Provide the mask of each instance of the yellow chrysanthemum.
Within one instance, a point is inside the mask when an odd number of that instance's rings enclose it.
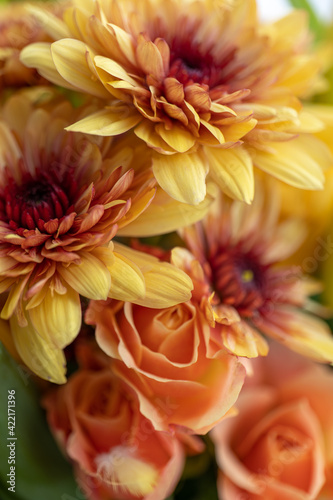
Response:
[[[149,168],[140,173],[118,165],[125,155],[113,154],[111,139],[68,133],[63,129],[76,112],[67,101],[50,102],[41,107],[33,106],[25,96],[16,95],[6,102],[0,119],[0,293],[8,293],[0,318],[9,321],[16,349],[26,364],[38,375],[56,382],[64,382],[65,362],[62,349],[76,337],[81,325],[80,295],[92,299],[104,299],[111,297],[156,307],[163,307],[190,299],[192,283],[185,273],[140,252],[133,252],[128,256],[125,246],[111,241],[119,229],[129,225],[147,208],[155,196],[156,182]]]
[[[42,23],[36,21],[32,13],[28,11],[27,4],[23,2],[9,4],[8,5],[0,4],[0,91],[9,86],[15,87],[45,83],[45,79],[41,79],[36,70],[29,69],[22,64],[19,59],[20,52],[22,48],[34,42],[47,41],[51,40],[50,36],[44,31]],[[42,7],[46,19],[49,14],[59,16],[64,10],[65,3],[58,2],[53,4],[49,4]]]
[[[325,178],[324,188],[321,192],[303,190],[299,190],[280,182],[276,183],[279,189],[281,197],[281,217],[285,219],[289,217],[298,217],[306,225],[307,231],[306,239],[296,252],[290,256],[288,262],[302,266],[303,272],[312,273],[317,272],[323,262],[327,260],[332,251],[330,241],[330,237],[326,236],[332,222],[333,204],[333,165],[324,172]],[[333,124],[332,107],[328,105],[318,104],[310,104],[305,107],[325,124],[325,129],[315,134],[321,140],[328,146],[333,154],[332,133],[333,135]]]
[[[309,35],[305,13],[296,11],[282,20],[267,26],[258,24],[255,0],[217,0],[187,0],[183,2],[155,0],[83,0],[72,0],[72,6],[65,12],[62,24],[52,31],[55,43],[37,43],[23,49],[21,59],[27,66],[37,68],[40,74],[54,83],[100,97],[106,101],[105,107],[71,126],[68,130],[108,136],[117,135],[134,128],[136,135],[154,150],[153,171],[159,185],[170,195],[179,201],[196,204],[205,198],[205,182],[208,172],[226,194],[234,198],[251,202],[254,191],[253,165],[298,188],[321,189],[323,181],[322,168],[331,162],[329,150],[311,134],[322,127],[321,122],[302,109],[300,98],[321,87],[320,62],[309,50]]]

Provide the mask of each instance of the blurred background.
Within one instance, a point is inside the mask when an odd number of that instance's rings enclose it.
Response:
[[[296,1],[290,2],[287,0],[275,0],[271,1],[263,0],[257,0],[257,3],[261,12],[262,19],[266,21],[270,21],[280,17],[284,15],[289,12],[292,8],[291,3],[293,3],[295,8],[302,7],[303,2]],[[318,14],[320,18],[328,22],[333,19],[333,0],[308,0],[308,2],[315,10]]]

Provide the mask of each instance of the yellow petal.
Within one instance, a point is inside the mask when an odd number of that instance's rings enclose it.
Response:
[[[251,358],[262,356],[266,356],[268,353],[268,345],[266,341],[255,329],[251,327],[245,322],[241,321],[228,326],[220,326],[216,327],[221,330],[222,340],[225,347],[233,354],[237,356]]]
[[[65,357],[61,349],[56,348],[52,342],[48,342],[41,337],[36,331],[29,320],[27,326],[23,327],[18,324],[16,314],[10,320],[10,325],[16,349],[24,362],[32,371],[40,377],[55,383],[61,384],[66,382],[66,362]]]
[[[313,104],[309,105],[306,105],[304,109],[309,110],[310,114],[320,120],[324,125],[323,130],[319,132],[316,136],[326,144],[330,149],[331,153],[333,153],[332,135],[333,127],[333,106],[324,104]]]
[[[159,152],[165,154],[173,153],[174,151],[155,131],[155,124],[147,120],[140,123],[134,130],[136,136],[143,141],[150,147]]]
[[[153,76],[157,81],[162,81],[165,75],[164,70],[164,66],[161,54],[156,45],[151,41],[145,39],[144,35],[140,34],[138,38],[138,43],[136,52],[137,60],[138,64],[145,74]]]
[[[109,296],[118,300],[133,302],[138,299],[143,299],[145,296],[145,282],[144,277],[138,266],[132,261],[121,254],[113,251],[114,261],[109,270],[111,274],[111,288],[109,294]]]
[[[272,143],[271,145],[275,152],[271,153],[257,150],[255,156],[255,165],[262,170],[295,187],[305,189],[322,189],[324,180],[324,175],[322,169],[330,167],[333,161],[328,148],[319,140],[309,135],[305,135],[297,138],[289,142],[281,143]]]
[[[98,258],[93,255],[93,253],[81,252],[80,255],[81,264],[70,264],[69,266],[59,265],[57,269],[64,280],[75,290],[81,295],[88,298],[98,300],[106,300],[111,286],[111,278],[110,273],[104,263]]]
[[[200,142],[217,145],[219,144],[223,144],[225,141],[224,137],[220,129],[201,119],[200,121],[201,125],[200,134]]]
[[[237,122],[230,125],[223,125],[223,132],[224,138],[226,142],[235,142],[239,140],[252,130],[253,130],[258,121],[252,118],[251,119]],[[229,119],[223,119],[219,124],[221,125]]]
[[[193,147],[196,141],[195,137],[191,133],[181,126],[174,125],[169,130],[165,128],[164,124],[158,124],[155,129],[156,131],[169,146],[177,152],[182,153],[186,152]]]
[[[173,198],[178,201],[189,204],[196,205],[203,201],[206,195],[206,186],[205,181],[208,171],[207,165],[201,155],[196,152],[191,154],[177,154],[169,156],[156,154],[153,158],[153,171],[158,184]]]
[[[153,201],[147,209],[134,221],[129,225],[117,231],[118,236],[145,237],[173,232],[182,227],[190,225],[202,219],[206,215],[213,200],[216,195],[216,185],[211,183],[207,185],[207,194],[204,200],[196,205],[191,205],[179,202],[170,197],[161,189],[158,190]]]
[[[70,31],[65,23],[60,19],[47,10],[38,7],[34,5],[27,5],[27,9],[37,20],[46,32],[50,35],[52,39],[56,40],[57,39],[70,37]]]
[[[114,244],[115,251],[136,264],[141,270],[144,276],[146,288],[145,298],[132,301],[135,303],[146,307],[155,308],[165,308],[191,299],[191,290],[194,288],[192,282],[188,275],[171,264],[165,262],[161,262],[156,258],[152,256],[132,249],[118,243]]]
[[[71,343],[78,334],[81,326],[81,307],[79,294],[68,286],[66,293],[61,295],[57,293],[49,288],[44,299],[40,305],[29,310],[30,317],[33,325],[42,338],[47,339],[54,344],[55,347],[61,349]]]
[[[13,313],[16,308],[23,293],[25,287],[29,277],[28,275],[24,278],[19,280],[14,284],[12,286],[9,293],[6,301],[1,311],[1,318],[5,319],[9,319]]]
[[[321,131],[325,128],[324,123],[317,117],[313,114],[309,112],[305,111],[301,111],[298,116],[299,119],[299,123],[293,127],[288,127],[288,132],[301,133],[299,132],[306,133],[313,133]]]
[[[162,58],[164,73],[168,73],[169,69],[170,61],[170,48],[167,42],[162,38],[156,38],[154,42],[160,53]]]
[[[1,137],[0,146],[0,166],[3,167],[7,164],[9,158],[15,165],[18,158],[20,158],[22,153],[19,146],[12,133],[8,128],[6,124],[0,122],[0,133]]]
[[[137,64],[136,59],[134,45],[132,36],[124,30],[115,24],[107,23],[108,29],[113,32],[114,36],[115,36],[120,48],[122,53],[130,63],[134,66]]]
[[[232,198],[251,203],[254,195],[254,182],[252,161],[250,156],[244,148],[240,147],[230,149],[212,148],[206,147],[205,152],[210,168],[210,172],[214,181],[218,184],[222,191]]]
[[[41,75],[49,81],[57,85],[74,90],[77,90],[77,88],[64,79],[58,72],[51,55],[51,47],[49,43],[41,42],[31,44],[24,48],[20,53],[20,59],[23,64],[31,68],[36,68]]]
[[[88,58],[93,59],[94,54],[89,47],[80,40],[71,39],[63,39],[53,43],[51,46],[51,52],[54,63],[57,70],[64,79],[77,89],[100,98],[108,98],[109,94],[103,85],[95,76],[92,72],[91,66],[88,63]]]
[[[271,336],[291,349],[316,361],[333,364],[333,339],[332,334],[327,324],[323,321],[311,315],[287,306],[279,306],[274,314],[273,322],[266,321],[262,324],[261,328],[263,332]]]
[[[114,61],[109,58],[102,56],[95,56],[94,61],[97,68],[101,69],[107,73],[107,74],[124,81],[130,84],[135,87],[139,84],[131,77],[130,77],[126,70],[119,64],[115,61]],[[109,76],[108,80],[109,82],[110,78]]]
[[[119,135],[131,129],[141,121],[142,117],[135,110],[131,110],[126,106],[119,106],[112,108],[106,108],[88,116],[66,128],[67,131],[79,132],[102,136],[110,136]]]

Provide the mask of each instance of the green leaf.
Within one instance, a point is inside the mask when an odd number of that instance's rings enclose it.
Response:
[[[309,16],[309,23],[311,31],[312,31],[317,39],[323,38],[325,30],[323,23],[319,19],[315,11],[311,5],[307,0],[289,0],[290,3],[294,8],[306,10]]]
[[[0,499],[6,500],[81,500],[85,498],[75,482],[71,465],[65,459],[60,452],[49,430],[45,419],[45,415],[39,404],[38,394],[30,376],[25,367],[15,363],[0,342],[0,345],[0,441]],[[6,482],[9,478],[10,466],[15,467],[15,492],[7,491],[11,484]],[[8,418],[9,414],[13,417],[13,412],[8,412],[7,408],[15,409],[15,429],[13,429],[14,436],[9,435],[10,430],[8,426],[13,424],[13,420]],[[9,391],[15,391],[15,406],[8,406]],[[15,458],[15,463],[9,464],[10,459]]]

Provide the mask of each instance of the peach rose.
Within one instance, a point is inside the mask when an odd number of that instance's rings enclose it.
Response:
[[[138,400],[133,390],[113,374],[108,363],[102,356],[92,356],[85,347],[80,356],[81,368],[70,377],[67,384],[58,388],[50,393],[43,399],[50,427],[63,450],[73,461],[78,481],[87,498],[95,500],[120,500],[127,499],[162,500],[172,493],[183,471],[184,459],[184,447],[174,435],[156,431],[150,422],[140,413]]]
[[[85,319],[88,324],[96,325],[96,340],[105,353],[116,359],[113,364],[115,372],[133,388],[138,395],[141,413],[152,422],[156,430],[169,430],[175,426],[180,426],[191,429],[194,433],[203,434],[207,432],[226,415],[236,401],[244,380],[245,370],[237,358],[221,348],[214,359],[207,358],[206,348],[211,329],[198,306],[190,302],[159,310],[110,300],[106,302],[102,301],[91,301]]]
[[[211,433],[216,449],[217,462],[221,469],[218,482],[219,498],[225,500],[308,500],[333,498],[333,397],[333,373],[329,368],[317,365],[311,361],[305,360],[281,347],[273,345],[267,358],[259,358],[253,361],[254,379],[246,384],[237,402],[239,413],[235,418],[228,419],[216,426]]]

